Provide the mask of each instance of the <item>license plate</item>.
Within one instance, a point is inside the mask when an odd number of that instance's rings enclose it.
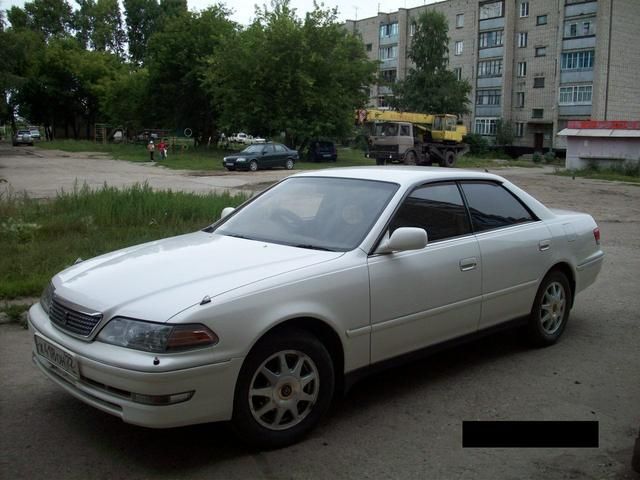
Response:
[[[79,378],[79,370],[77,361],[74,355],[53,345],[37,334],[34,337],[36,349],[37,353],[46,359],[52,364],[65,372],[75,378]]]
[[[322,157],[325,158],[329,158],[332,156],[329,154],[323,154]]]
[[[225,166],[234,166],[234,163],[225,163]]]

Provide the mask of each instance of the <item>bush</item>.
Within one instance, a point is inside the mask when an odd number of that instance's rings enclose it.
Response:
[[[470,153],[474,155],[481,155],[487,153],[489,149],[489,144],[486,138],[478,134],[472,134],[468,134],[463,138],[463,142],[470,146]]]
[[[544,154],[544,162],[548,164],[553,163],[556,159],[556,153],[551,150]]]
[[[539,152],[535,152],[532,157],[533,162],[536,163],[541,163],[543,159],[543,157]]]

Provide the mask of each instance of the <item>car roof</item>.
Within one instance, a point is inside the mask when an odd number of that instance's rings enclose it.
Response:
[[[437,167],[407,166],[366,166],[358,167],[333,168],[300,173],[293,176],[298,177],[323,177],[346,178],[383,181],[391,182],[406,186],[433,181],[458,180],[465,179],[487,180],[505,182],[504,178],[493,174],[482,172],[459,169],[453,169]]]

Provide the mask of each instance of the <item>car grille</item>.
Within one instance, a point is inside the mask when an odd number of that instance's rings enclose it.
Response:
[[[370,149],[371,152],[375,152],[394,153],[398,153],[398,145],[373,145]]]
[[[86,313],[75,310],[60,303],[58,299],[54,299],[50,309],[50,319],[59,328],[72,334],[84,337],[88,337],[92,332],[102,318],[102,314],[98,313]]]

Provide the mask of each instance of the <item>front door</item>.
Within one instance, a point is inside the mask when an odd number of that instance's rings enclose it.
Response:
[[[544,134],[540,132],[536,132],[534,135],[534,147],[535,151],[542,151],[544,147]]]
[[[371,359],[372,363],[447,340],[476,330],[481,313],[481,264],[478,243],[471,230],[460,192],[455,182],[426,184],[416,189],[405,200],[391,222],[389,228],[389,234],[399,227],[417,227],[426,229],[430,244],[421,250],[407,251],[381,255],[371,255],[368,260],[370,280],[371,304]]]

